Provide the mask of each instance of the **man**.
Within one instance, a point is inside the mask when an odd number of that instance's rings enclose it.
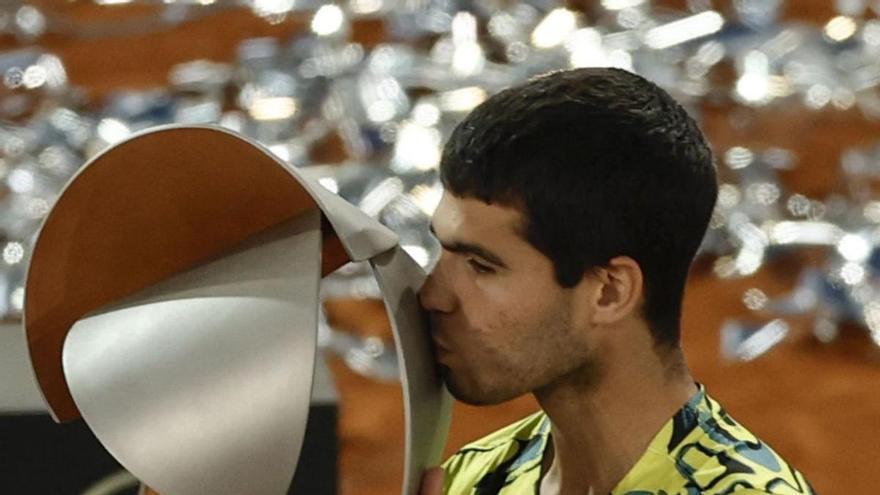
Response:
[[[690,264],[703,237],[716,200],[717,186],[711,151],[694,121],[668,94],[645,79],[622,70],[593,68],[554,72],[501,92],[481,104],[455,129],[443,151],[440,171],[445,190],[431,225],[444,250],[419,297],[430,315],[438,362],[448,388],[456,398],[472,405],[496,404],[529,392],[535,395],[542,411],[461,449],[438,470],[426,472],[422,493],[477,494],[813,494],[805,478],[723,411],[691,377],[680,348],[679,325],[683,293]]]

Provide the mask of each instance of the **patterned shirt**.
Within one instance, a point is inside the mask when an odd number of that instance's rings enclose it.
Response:
[[[816,495],[804,477],[769,447],[729,416],[705,391],[701,384],[699,390],[658,432],[637,462],[612,491],[610,495],[720,495],[725,494],[750,495],[767,494],[790,495]],[[444,493],[451,495],[514,495],[537,494],[541,480],[541,463],[550,431],[550,422],[545,413],[539,412],[464,447],[443,464],[445,474]]]

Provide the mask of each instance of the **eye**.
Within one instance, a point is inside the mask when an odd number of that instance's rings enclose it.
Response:
[[[489,274],[494,273],[494,269],[487,265],[483,264],[472,258],[469,258],[467,261],[468,263],[474,271],[480,274]]]

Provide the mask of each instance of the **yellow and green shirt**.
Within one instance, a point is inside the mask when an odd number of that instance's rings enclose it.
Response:
[[[735,421],[699,385],[699,391],[659,431],[634,466],[612,491],[610,495],[718,495],[727,494],[748,495],[768,494],[791,495],[816,495],[806,479],[768,446]],[[550,421],[543,412],[539,412],[464,447],[444,463],[445,476],[444,493],[451,495],[514,495],[537,494],[540,484],[542,458],[550,430]]]

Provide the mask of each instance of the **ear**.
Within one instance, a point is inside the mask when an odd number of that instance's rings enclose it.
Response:
[[[641,268],[636,261],[629,257],[621,256],[611,259],[606,266],[599,267],[584,276],[594,277],[594,289],[591,302],[593,309],[591,319],[594,324],[614,324],[628,317],[638,309],[643,295],[643,276]]]

